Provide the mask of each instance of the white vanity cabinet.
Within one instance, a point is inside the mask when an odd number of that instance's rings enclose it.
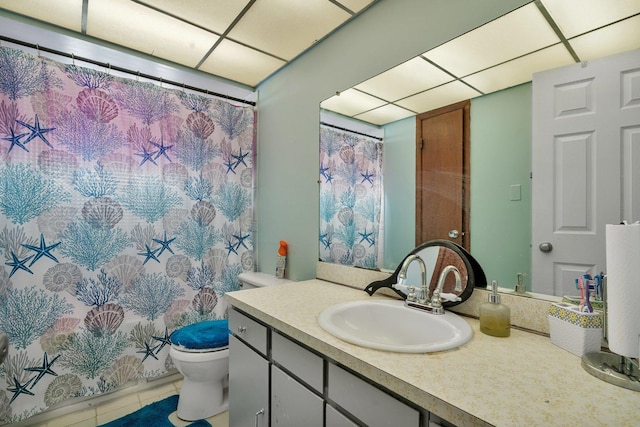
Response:
[[[301,427],[356,427],[360,426],[375,427],[420,427],[427,424],[428,415],[421,416],[420,411],[400,401],[364,379],[338,366],[323,356],[293,341],[280,332],[257,321],[233,308],[229,310],[230,345],[229,376],[229,427]]]

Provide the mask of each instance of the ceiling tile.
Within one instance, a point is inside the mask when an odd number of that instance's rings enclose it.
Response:
[[[419,113],[426,112],[444,106],[479,96],[480,93],[466,85],[458,81],[454,81],[430,90],[420,93],[397,102],[396,104]]]
[[[635,14],[640,13],[640,0],[541,0],[546,9],[547,9],[566,38],[571,38],[575,36],[600,27]]]
[[[182,0],[178,2],[174,0],[139,0],[140,3],[146,4],[197,25],[201,26],[219,34],[224,33],[237,16],[249,2],[249,0]]]
[[[533,2],[429,51],[423,55],[455,75],[461,77],[481,70],[542,48],[558,43],[559,39]]]
[[[388,104],[383,106],[359,115],[356,115],[355,118],[361,120],[378,125],[382,125],[408,117],[414,116],[416,114],[411,111],[405,109],[392,104]]]
[[[374,2],[374,0],[338,0],[339,3],[346,7],[350,10],[356,13],[357,13],[363,9],[367,6]]]
[[[416,93],[439,85],[453,80],[453,77],[434,66],[421,57],[417,57],[376,76],[354,87],[358,89],[386,100],[392,102]]]
[[[216,35],[158,13],[146,7],[127,0],[111,0],[107,1],[89,1],[87,24],[87,34],[123,46],[158,57],[170,60],[177,63],[193,67],[198,63],[218,39]]]
[[[327,0],[306,0],[302,1],[280,0],[263,0],[255,2],[238,24],[229,32],[229,38],[254,47],[263,51],[287,60],[291,59],[314,44],[318,40],[351,17],[347,12]]]
[[[58,0],[54,1],[48,0],[32,0],[28,1],[4,0],[0,0],[0,7],[11,11],[78,32],[81,30],[82,16],[82,6],[83,0]]]
[[[538,72],[563,66],[575,63],[572,57],[563,44],[557,44],[557,45],[544,49],[472,75],[464,78],[463,80],[484,93],[489,93],[524,83],[532,80],[532,74]]]
[[[352,88],[344,91],[326,100],[321,103],[321,108],[329,110],[348,116],[352,116],[381,106],[387,103],[383,101]]]
[[[623,52],[640,48],[640,16],[636,16],[610,26],[586,34],[569,40],[569,42],[574,49],[581,60],[591,60]]]
[[[220,44],[198,69],[251,86],[254,86],[285,64],[285,62],[234,42],[227,40],[223,40]]]

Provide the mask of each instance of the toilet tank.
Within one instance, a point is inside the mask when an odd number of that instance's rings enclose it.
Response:
[[[245,272],[238,275],[241,289],[250,289],[268,286],[276,285],[293,282],[288,279],[282,279],[276,278],[275,274],[271,274],[260,272]]]

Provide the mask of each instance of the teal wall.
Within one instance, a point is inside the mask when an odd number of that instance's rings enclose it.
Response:
[[[516,283],[516,273],[530,273],[531,252],[531,82],[471,100],[471,215],[470,220],[471,242],[471,252],[483,267],[489,281],[498,280],[500,286],[511,287]],[[521,200],[512,200],[512,186],[521,186]]]
[[[258,86],[257,231],[256,241],[258,270],[268,272],[275,272],[275,259],[279,240],[283,239],[289,241],[289,253],[287,261],[287,277],[296,280],[314,278],[318,255],[319,197],[318,183],[319,155],[319,102],[354,85],[529,2],[528,0],[484,0],[480,6],[476,0],[380,0],[361,15],[316,45],[306,53]]]
[[[495,93],[472,99],[470,112],[471,120],[470,136],[471,146],[471,182],[470,217],[471,253],[480,262],[489,280],[497,280],[501,286],[512,287],[516,280],[516,273],[530,273],[531,183],[529,176],[531,161],[531,84],[527,83]],[[393,271],[414,246],[415,232],[415,117],[385,125],[384,164],[385,210],[385,232],[384,267]],[[520,186],[520,200],[512,200],[512,186]]]
[[[414,116],[384,126],[383,162],[384,208],[384,269],[394,270],[415,246],[415,144],[416,120]]]

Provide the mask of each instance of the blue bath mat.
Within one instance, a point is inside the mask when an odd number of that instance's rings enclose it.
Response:
[[[156,427],[175,427],[168,418],[177,409],[178,395],[174,395],[164,399],[145,406],[137,411],[105,424],[100,425],[99,427],[147,427],[151,426]],[[211,424],[205,420],[197,420],[187,426],[190,427],[211,427]]]

